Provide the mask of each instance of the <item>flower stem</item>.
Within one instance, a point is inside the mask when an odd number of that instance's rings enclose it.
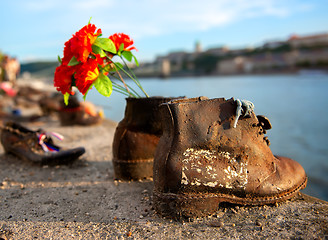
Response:
[[[131,94],[131,93],[125,82],[122,77],[117,68],[115,64],[114,65],[115,70],[119,77],[121,82],[122,82],[126,90],[129,95],[133,96],[133,94]]]
[[[133,76],[131,76],[128,72],[123,69],[122,69],[124,73],[128,75],[135,83],[142,91],[145,95],[146,97],[150,97],[149,96],[145,91],[141,85],[139,81],[134,73],[129,67],[126,63],[124,59],[123,59],[121,55],[120,57],[123,62],[125,66],[128,70]]]
[[[119,65],[113,61],[112,62],[112,58],[106,54],[107,59],[113,64],[115,72],[117,73],[118,77],[117,79],[122,82],[122,83],[124,86],[125,87],[120,90],[127,92],[130,97],[140,98],[141,97],[135,90],[125,83],[125,82],[118,69],[122,70],[122,72],[128,76],[128,77],[134,81],[134,82],[145,95],[146,97],[150,97],[149,96],[145,91],[141,85],[139,81],[134,73],[129,67],[121,56],[120,57],[124,64],[124,66],[128,69],[126,70],[120,66],[122,65],[121,64]],[[121,86],[117,84],[118,86],[123,87]],[[133,93],[130,92],[133,91]]]
[[[116,83],[112,81],[113,87],[117,88],[112,90],[118,91],[116,90],[119,89],[122,94],[124,91],[124,95],[129,96],[134,95],[132,96],[136,98],[141,97],[133,90],[131,90],[135,93],[131,93],[130,91],[130,94],[126,92],[126,89],[122,86],[117,83]]]
[[[132,94],[133,91],[133,95],[134,94],[136,98],[140,98],[141,96],[137,93],[139,92],[135,91],[131,86],[130,88],[130,85],[126,83],[126,85],[130,90]],[[123,91],[126,91],[126,89],[117,83],[112,81],[112,83],[121,88],[122,88]],[[117,76],[113,75],[110,75],[119,81],[121,81]]]
[[[113,87],[113,91],[115,91],[128,97],[130,97],[130,96],[126,91],[122,91],[118,89],[114,89]]]

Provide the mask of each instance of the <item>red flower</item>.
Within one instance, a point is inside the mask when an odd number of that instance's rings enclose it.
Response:
[[[134,49],[137,50],[134,46],[132,46],[134,43],[134,41],[127,35],[123,33],[115,33],[108,38],[111,39],[115,45],[117,51],[118,51],[121,44],[123,43],[124,45],[124,51],[130,51]]]
[[[72,90],[72,77],[76,69],[75,65],[74,67],[65,65],[61,65],[56,68],[54,76],[54,86],[56,87],[57,91],[61,91],[62,93],[63,94],[68,93],[72,95],[75,93]]]
[[[62,64],[67,65],[68,65],[68,64],[74,55],[74,54],[71,49],[71,42],[70,40],[66,42],[65,43],[64,52],[62,60]]]
[[[64,51],[63,64],[68,64],[72,57],[75,56],[76,60],[82,62],[86,62],[89,56],[89,55],[92,51],[92,45],[100,34],[102,33],[101,28],[96,31],[97,27],[93,24],[88,24],[74,34],[72,38],[68,40],[65,44]]]
[[[103,60],[101,59],[99,55],[98,56],[97,54],[96,59],[90,58],[77,69],[75,76],[75,84],[79,91],[84,95],[97,78],[98,78],[99,74],[98,64],[102,65],[103,64]]]

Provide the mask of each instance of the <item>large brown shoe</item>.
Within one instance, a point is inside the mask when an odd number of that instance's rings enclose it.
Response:
[[[30,162],[42,165],[55,165],[68,164],[73,162],[85,153],[85,149],[81,147],[69,149],[64,149],[54,144],[52,138],[46,134],[43,130],[33,131],[24,127],[21,125],[14,122],[8,122],[2,130],[1,135],[1,142],[3,146],[6,153],[9,153],[14,155],[21,159],[26,160]]]
[[[154,207],[160,214],[177,218],[182,217],[199,217],[208,215],[213,213],[218,209],[219,203],[224,202],[247,205],[260,205],[281,202],[294,196],[298,191],[306,186],[307,178],[301,165],[289,158],[274,156],[268,146],[270,141],[264,135],[266,130],[271,128],[270,122],[263,116],[257,117],[251,108],[247,109],[247,102],[236,101],[232,99],[226,100],[222,98],[216,99],[203,98],[198,98],[172,101],[161,105],[162,121],[164,131],[157,148],[154,161]],[[236,112],[243,113],[240,117]]]

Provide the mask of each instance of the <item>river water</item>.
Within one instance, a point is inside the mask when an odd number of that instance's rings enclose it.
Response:
[[[309,179],[308,187],[302,192],[328,201],[328,74],[297,74],[293,75],[220,76],[210,77],[192,77],[163,79],[155,78],[139,79],[150,96],[182,96],[191,97],[206,96],[210,98],[216,98],[220,97],[245,99],[255,103],[255,113],[267,116],[272,124],[272,129],[268,131],[267,135],[271,143],[270,148],[274,154],[290,157],[298,162],[304,167]],[[124,96],[114,92],[111,97],[105,98],[93,89],[89,93],[86,99],[103,108],[106,118],[119,121],[124,117],[125,101]]]

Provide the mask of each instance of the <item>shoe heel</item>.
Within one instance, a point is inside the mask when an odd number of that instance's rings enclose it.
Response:
[[[203,217],[208,216],[215,213],[218,209],[221,199],[220,197],[213,195],[209,195],[205,197],[198,195],[191,195],[168,193],[162,193],[154,191],[153,196],[153,200],[154,208],[159,214],[163,216],[180,220],[187,218],[192,219],[192,218]]]

